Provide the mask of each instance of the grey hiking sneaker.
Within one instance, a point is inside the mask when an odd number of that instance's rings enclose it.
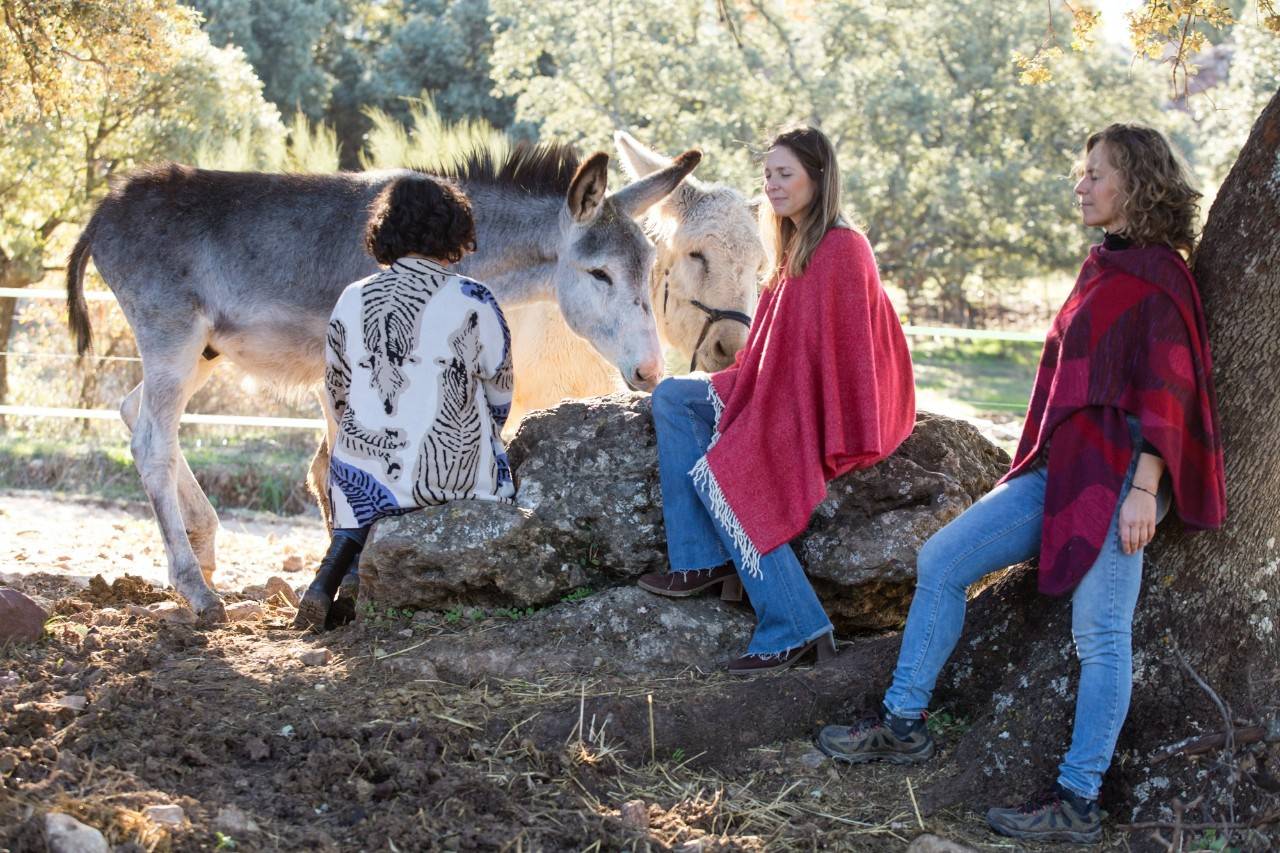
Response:
[[[1096,801],[1086,799],[1055,782],[1051,788],[1032,797],[1028,802],[1013,808],[992,808],[987,813],[987,821],[993,830],[1004,836],[1050,842],[1097,843],[1102,839],[1101,813]]]
[[[853,764],[880,761],[896,764],[916,764],[924,762],[933,756],[936,747],[923,719],[909,720],[892,715],[882,704],[878,713],[850,726],[829,725],[823,728],[816,739],[816,745],[826,754],[837,760]]]

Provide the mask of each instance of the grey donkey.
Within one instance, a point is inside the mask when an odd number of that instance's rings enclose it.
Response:
[[[144,378],[123,400],[120,413],[132,433],[131,450],[165,544],[170,581],[206,623],[226,620],[221,598],[211,589],[218,516],[194,478],[178,445],[178,421],[189,399],[223,358],[280,387],[319,386],[323,376],[325,335],[330,311],[345,286],[378,270],[362,246],[369,205],[381,189],[403,171],[306,175],[219,172],[169,164],[136,171],[112,189],[93,214],[70,255],[67,278],[69,325],[82,355],[91,347],[91,330],[83,294],[83,272],[90,257],[114,294],[136,336]],[[471,197],[479,248],[456,268],[486,284],[503,306],[554,300],[569,327],[589,341],[616,366],[628,386],[651,391],[663,372],[648,284],[655,252],[635,220],[674,189],[701,159],[698,151],[685,152],[668,167],[609,195],[607,189],[608,154],[597,152],[583,162],[566,146],[519,146],[502,158],[479,151],[448,175]],[[328,460],[323,447],[312,470]],[[329,422],[328,442],[337,426]]]

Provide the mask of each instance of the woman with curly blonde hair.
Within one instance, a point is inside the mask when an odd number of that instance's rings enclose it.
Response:
[[[940,671],[961,636],[968,587],[988,573],[1039,555],[1039,589],[1045,594],[1072,597],[1072,630],[1081,669],[1071,743],[1053,786],[1017,808],[991,808],[987,821],[1000,834],[1043,841],[1097,842],[1102,836],[1098,794],[1128,708],[1132,680],[1131,627],[1141,581],[1143,550],[1172,502],[1188,529],[1220,527],[1225,515],[1225,488],[1208,338],[1197,288],[1183,257],[1193,251],[1197,194],[1164,136],[1148,127],[1114,124],[1088,138],[1076,192],[1084,225],[1104,229],[1103,243],[1092,247],[1076,283],[1048,333],[1020,444],[1010,469],[995,489],[934,535],[917,555],[917,582],[892,683],[876,716],[851,726],[827,726],[819,736],[819,746],[834,758],[852,763],[882,760],[903,764],[926,761],[935,751],[923,717]]]

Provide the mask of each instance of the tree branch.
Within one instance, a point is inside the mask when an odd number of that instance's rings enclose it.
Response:
[[[800,69],[792,41],[786,30],[764,6],[759,0],[748,0],[749,6],[760,15],[784,44],[790,70],[808,91],[809,83],[805,75]]]

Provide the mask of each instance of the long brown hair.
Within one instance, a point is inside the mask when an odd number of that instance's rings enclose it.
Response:
[[[788,217],[778,217],[766,199],[759,207],[759,225],[768,260],[770,274],[765,283],[767,289],[783,277],[795,278],[803,274],[824,235],[831,227],[850,227],[841,211],[840,177],[834,149],[826,135],[816,128],[809,126],[797,126],[783,130],[770,142],[768,149],[785,147],[794,154],[815,186],[814,196],[809,207],[802,215],[798,226]]]
[[[1124,235],[1139,245],[1164,245],[1189,257],[1195,246],[1198,202],[1203,195],[1191,186],[1185,167],[1166,138],[1158,131],[1145,126],[1117,123],[1091,135],[1086,142],[1085,156],[1101,143],[1105,143],[1107,157],[1122,179],[1120,211],[1125,223]]]

